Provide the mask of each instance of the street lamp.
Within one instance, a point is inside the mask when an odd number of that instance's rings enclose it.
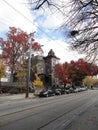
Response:
[[[27,79],[26,84],[26,98],[30,97],[29,96],[29,91],[30,79],[30,75],[31,61],[31,51],[32,47],[31,49],[32,38],[34,37],[34,33],[35,33],[34,31],[32,34],[31,32],[28,36],[28,40],[29,48],[28,60],[27,67],[27,74],[26,81]]]

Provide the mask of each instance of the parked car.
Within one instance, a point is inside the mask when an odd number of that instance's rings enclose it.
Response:
[[[54,91],[55,95],[61,95],[61,89],[55,89]]]
[[[68,95],[70,93],[74,93],[74,91],[75,89],[71,87],[69,88],[65,88],[65,91]]]
[[[70,89],[66,87],[65,90],[66,94],[69,94],[70,93]]]
[[[49,89],[45,91],[41,91],[39,94],[39,97],[45,97],[54,96],[55,94],[53,90]]]
[[[76,93],[80,91],[78,90],[80,89],[76,88],[74,89],[74,93]]]
[[[65,94],[66,93],[65,88],[61,88],[61,94]]]

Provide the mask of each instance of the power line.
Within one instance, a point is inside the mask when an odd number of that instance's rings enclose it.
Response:
[[[25,19],[31,23],[32,23],[27,17],[20,12],[10,4],[5,0],[2,0],[8,5],[19,14],[25,18]]]
[[[24,15],[15,8],[9,3],[5,0],[2,0],[10,7],[20,15],[26,19],[26,20],[32,24],[32,21],[30,20]],[[56,40],[52,38],[45,32],[39,27],[35,24],[34,25],[42,32],[51,40]],[[58,44],[64,48],[62,49],[67,49],[61,45],[60,44],[59,42]]]
[[[2,18],[1,20],[0,18],[0,24],[1,22],[4,26],[4,22],[6,22],[10,24],[11,24],[11,21],[6,18]]]

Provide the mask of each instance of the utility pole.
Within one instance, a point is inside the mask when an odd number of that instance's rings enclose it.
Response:
[[[32,41],[33,36],[34,38],[34,34],[35,32],[31,33],[28,35],[28,39],[29,49],[29,53],[28,51],[29,55],[28,53],[27,67],[27,71],[26,84],[26,93],[25,97],[28,98],[29,96],[29,89],[30,81],[30,77],[31,63],[31,51],[32,47],[31,49]]]

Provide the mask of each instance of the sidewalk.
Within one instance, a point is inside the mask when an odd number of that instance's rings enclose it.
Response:
[[[22,94],[12,94],[14,95],[8,94],[0,94],[0,116],[1,116],[12,113],[24,110],[32,107],[32,103],[30,102],[34,101],[34,100],[36,97],[33,93],[29,93],[29,97],[27,98],[25,98],[26,94],[24,93]]]
[[[26,94],[24,93],[22,94],[0,94],[0,101],[7,100],[7,101],[10,100],[18,100],[27,99],[31,99],[36,97],[33,93],[29,93],[29,97],[27,98],[26,99]]]

